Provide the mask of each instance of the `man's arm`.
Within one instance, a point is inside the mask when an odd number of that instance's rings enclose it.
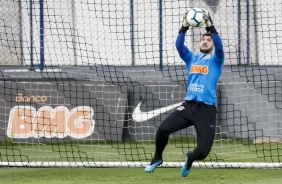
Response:
[[[218,33],[213,24],[212,18],[211,17],[209,13],[206,9],[202,9],[205,21],[207,27],[206,28],[207,32],[210,32],[212,34],[212,38],[214,43],[215,49],[215,54],[218,59],[222,59],[224,58],[224,54],[222,41]]]
[[[222,59],[224,58],[224,54],[222,41],[218,33],[216,32],[211,32],[213,41],[214,42],[215,50],[215,54],[218,59]]]
[[[180,28],[179,33],[177,37],[175,45],[180,56],[182,58],[186,57],[189,51],[189,49],[184,44],[185,39],[185,35],[188,29],[189,29],[189,25],[186,18],[187,14],[187,12],[186,12],[183,17],[183,23],[181,29]]]
[[[180,31],[177,37],[175,45],[180,56],[182,58],[186,57],[189,51],[189,50],[185,44],[184,46],[185,37],[185,33],[181,32]]]

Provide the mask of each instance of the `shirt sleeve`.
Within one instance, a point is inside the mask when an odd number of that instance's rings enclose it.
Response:
[[[184,46],[185,37],[185,33],[180,32],[177,37],[175,45],[179,54],[182,59],[186,57],[189,52],[189,50],[187,46],[185,44]]]
[[[224,54],[222,41],[218,33],[212,33],[212,38],[214,43],[215,49],[215,54],[218,59],[222,59],[224,58]]]

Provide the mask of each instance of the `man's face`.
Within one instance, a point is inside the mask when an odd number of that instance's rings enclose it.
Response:
[[[200,51],[206,54],[211,54],[213,52],[214,46],[212,38],[209,36],[204,36],[201,38],[200,47]]]

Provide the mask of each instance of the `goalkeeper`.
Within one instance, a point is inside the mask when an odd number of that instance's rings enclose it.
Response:
[[[187,13],[184,16],[183,23],[176,40],[176,47],[181,58],[185,63],[188,76],[187,92],[184,103],[180,106],[163,121],[156,133],[155,146],[156,148],[154,157],[149,165],[145,169],[146,172],[153,172],[156,167],[163,163],[163,159],[162,154],[168,142],[169,134],[194,125],[197,135],[197,145],[195,149],[187,152],[184,164],[181,170],[182,177],[186,177],[190,173],[193,161],[205,159],[211,150],[215,135],[217,106],[216,87],[223,69],[224,57],[223,45],[219,35],[213,24],[211,17],[207,10],[203,9],[203,11],[207,33],[202,35],[200,45],[200,53],[196,54],[191,51],[184,45],[185,35],[189,27],[186,17]]]

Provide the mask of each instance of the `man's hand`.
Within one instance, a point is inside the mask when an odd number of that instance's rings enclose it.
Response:
[[[182,22],[183,27],[189,27],[190,26],[188,22],[187,21],[187,15],[188,11],[184,14],[183,19],[183,24]]]
[[[209,27],[213,26],[213,22],[211,17],[209,13],[206,9],[202,8],[203,16],[204,20],[205,18],[205,23],[207,27]]]
[[[183,21],[181,29],[180,28],[179,33],[183,32],[181,33],[186,33],[189,28],[190,25],[189,24],[187,21],[187,16],[188,10],[183,16]]]

